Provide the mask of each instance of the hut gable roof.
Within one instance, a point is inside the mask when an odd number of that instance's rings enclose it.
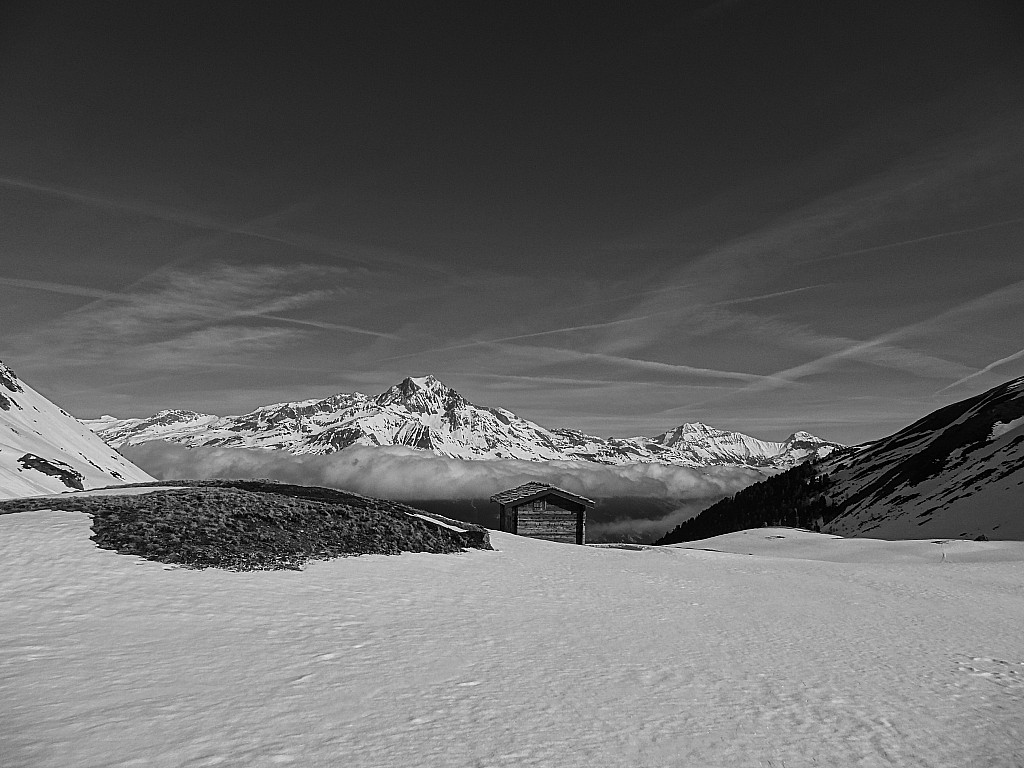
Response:
[[[589,507],[593,507],[597,504],[592,500],[546,483],[536,482],[530,482],[518,487],[501,492],[490,497],[490,501],[505,505],[516,505],[528,502],[546,495],[552,494]]]

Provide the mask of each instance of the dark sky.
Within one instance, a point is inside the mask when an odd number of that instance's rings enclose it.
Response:
[[[350,390],[379,391],[407,374],[434,373],[479,403],[503,405],[549,425],[575,425],[599,433],[651,433],[695,419],[774,438],[801,426],[842,441],[878,437],[930,410],[1024,371],[1024,15],[1015,2],[723,2],[588,3],[552,10],[535,3],[303,4],[7,3],[0,29],[0,355],[28,380],[79,415],[141,415],[168,406],[237,413],[263,403]]]

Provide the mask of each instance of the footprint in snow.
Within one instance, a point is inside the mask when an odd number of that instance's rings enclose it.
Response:
[[[199,762],[194,764],[199,768],[206,768],[209,766],[219,765],[227,762],[227,758],[219,755],[209,756],[210,757],[201,758]]]
[[[968,662],[962,662],[958,667],[958,671],[967,673],[973,677],[984,678],[990,680],[1003,688],[1012,690],[1013,692],[1024,691],[1024,661],[1017,662],[988,657],[969,657]]]

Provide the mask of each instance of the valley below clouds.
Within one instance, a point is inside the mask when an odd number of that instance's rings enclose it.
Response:
[[[351,446],[343,451],[324,455],[297,455],[280,451],[209,447],[188,448],[161,440],[121,448],[125,456],[161,480],[260,477],[283,482],[339,488],[367,495],[397,500],[495,528],[497,507],[486,500],[493,494],[529,481],[547,482],[598,501],[598,506],[588,517],[588,540],[650,541],[720,499],[764,478],[761,472],[745,467],[723,466],[697,469],[664,464],[642,463],[611,466],[582,461],[460,460],[400,446],[369,447]]]

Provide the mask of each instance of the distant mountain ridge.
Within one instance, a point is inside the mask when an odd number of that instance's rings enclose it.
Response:
[[[981,394],[937,410],[896,433],[859,449],[847,449],[745,488],[677,527],[657,543],[665,544],[700,539],[762,525],[788,525],[819,528],[826,533],[894,539],[949,537],[1024,539],[1024,378],[1014,379]]]
[[[134,444],[163,439],[193,447],[212,446],[276,449],[298,454],[326,454],[354,446],[407,446],[454,458],[475,460],[500,459],[590,461],[603,464],[656,463],[698,467],[714,465],[737,465],[777,470],[822,457],[843,446],[798,431],[782,442],[765,441],[701,424],[684,424],[654,437],[600,438],[573,429],[548,429],[502,408],[477,406],[433,376],[409,377],[380,394],[342,393],[326,398],[266,405],[242,416],[220,416],[170,409],[142,419],[117,419],[109,416],[84,422],[111,445]]]
[[[21,381],[10,367],[0,361],[0,499],[55,493],[136,482],[147,482],[154,479],[120,455],[79,421]]]

